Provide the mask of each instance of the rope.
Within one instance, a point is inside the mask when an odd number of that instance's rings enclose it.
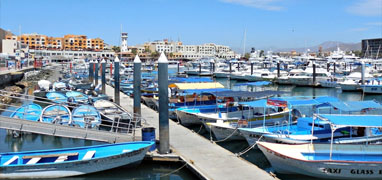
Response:
[[[183,163],[185,164],[180,167],[170,172],[159,176],[160,178],[168,176],[175,173],[179,171],[183,168],[187,166],[187,163]],[[148,179],[153,179],[150,177],[145,177],[141,178],[132,178],[127,180],[133,180]]]
[[[186,162],[185,164],[180,167],[181,168],[175,169],[175,170],[160,176],[158,177],[165,177],[170,175],[180,170],[186,166],[187,164]]]
[[[196,132],[192,130],[194,132],[198,134],[199,134],[203,127],[203,126],[202,124],[197,132]]]
[[[262,139],[263,136],[261,136],[258,140],[257,142],[256,140],[256,143],[255,143],[247,148],[245,149],[241,152],[234,154],[238,157],[239,157],[244,154],[246,153],[257,145],[257,143],[258,142]]]
[[[219,143],[217,142],[222,142],[227,140],[235,134],[235,133],[238,129],[238,127],[236,127],[234,131],[228,136],[225,138],[221,140],[213,141],[211,142]]]

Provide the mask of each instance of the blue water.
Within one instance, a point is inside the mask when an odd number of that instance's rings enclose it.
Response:
[[[84,176],[69,178],[64,179],[153,179],[162,179],[179,180],[198,179],[191,172],[180,163],[156,163],[145,161],[142,164],[135,168],[126,168],[124,167],[98,173],[91,174]],[[32,134],[25,135],[18,138],[13,138],[12,135],[7,135],[5,130],[0,130],[0,143],[1,141],[0,152],[37,150],[87,146],[100,144],[104,144],[102,142],[90,141],[76,139],[55,137],[42,135]],[[271,85],[262,87],[250,86],[235,86],[236,83],[242,83],[235,80],[229,81],[226,79],[216,79],[217,82],[221,82],[225,87],[235,90],[260,91],[267,90],[274,90],[283,91],[287,92],[281,96],[334,96],[346,101],[358,101],[363,99],[366,100],[375,100],[382,103],[382,95],[364,95],[360,92],[341,92],[334,88],[317,88],[303,87],[285,86]],[[260,150],[256,149],[252,149],[241,157],[267,171],[272,171],[270,164]],[[235,141],[233,142],[220,142],[219,145],[234,153],[238,153],[249,147],[246,141]],[[277,174],[277,177],[281,179],[307,179],[312,180],[316,178],[299,175],[287,175]],[[208,139],[210,138],[210,133],[200,126],[189,127],[191,129]],[[176,73],[176,69],[169,69],[169,75]],[[1,115],[9,116],[12,112],[2,112]]]

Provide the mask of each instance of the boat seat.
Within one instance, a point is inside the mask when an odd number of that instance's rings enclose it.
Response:
[[[32,164],[36,164],[39,160],[40,162],[41,157],[35,157],[31,159],[25,164],[29,164],[27,165]]]
[[[63,162],[68,159],[68,156],[60,156],[54,161],[57,162]]]
[[[14,156],[2,165],[5,165],[3,166],[9,165],[15,161],[18,160],[19,156]]]
[[[93,158],[96,151],[87,151],[87,152],[82,159],[83,160],[89,160]]]

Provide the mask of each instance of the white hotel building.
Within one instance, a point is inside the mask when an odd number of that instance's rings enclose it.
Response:
[[[144,47],[149,47],[149,48],[152,52],[155,51],[160,52],[158,53],[164,52],[168,54],[172,53],[173,57],[175,57],[175,59],[197,59],[205,57],[215,57],[227,59],[235,58],[236,54],[235,52],[231,50],[229,46],[217,45],[212,43],[208,43],[201,45],[183,45],[182,42],[169,42],[166,40],[162,41],[157,41],[145,43]]]

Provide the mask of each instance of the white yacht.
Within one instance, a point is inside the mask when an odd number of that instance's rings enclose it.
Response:
[[[324,80],[325,80],[331,76],[329,72],[328,72],[324,69],[320,68],[316,68],[316,79],[314,83],[313,80],[313,68],[311,67],[307,67],[303,72],[299,74],[289,78],[291,83],[291,84],[301,86],[315,86],[319,85],[319,81]]]
[[[262,69],[260,70],[254,71],[252,75],[249,73],[248,75],[248,73],[244,76],[245,80],[250,81],[259,81],[268,80],[266,81],[274,80],[277,76],[277,72],[276,74],[266,69]]]
[[[347,76],[345,77],[343,82],[339,82],[338,85],[341,87],[342,91],[355,91],[360,90],[361,80],[362,76],[361,72],[352,72]],[[369,73],[365,72],[365,80],[373,78]]]
[[[290,82],[290,77],[298,76],[305,71],[301,69],[293,69],[285,76],[281,76],[277,78],[278,85],[279,84],[289,85],[293,83]]]

